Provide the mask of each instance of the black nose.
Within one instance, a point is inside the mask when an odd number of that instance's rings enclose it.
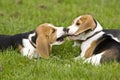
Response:
[[[68,33],[69,29],[68,28],[64,28],[63,31]]]

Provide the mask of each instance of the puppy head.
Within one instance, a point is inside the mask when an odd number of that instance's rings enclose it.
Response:
[[[39,25],[39,27],[37,27],[36,31],[38,35],[36,42],[36,51],[40,56],[41,57],[45,58],[49,58],[51,45],[59,45],[63,43],[64,41],[64,37],[62,36],[64,36],[66,32],[65,32],[63,27],[55,27],[55,26],[51,24],[46,23],[44,24]]]
[[[84,34],[85,35],[90,31],[92,31],[96,28],[97,24],[93,17],[90,15],[84,15],[77,17],[73,22],[73,24],[72,25],[68,27],[69,31],[68,34],[69,34],[81,37],[80,34],[82,34],[82,38]]]
[[[90,15],[83,15],[81,16],[80,16],[74,20],[72,25],[69,27],[68,26],[69,30],[70,28],[69,33],[76,35],[80,35],[79,34],[84,32],[88,30],[94,30],[96,26],[96,24],[92,16]]]

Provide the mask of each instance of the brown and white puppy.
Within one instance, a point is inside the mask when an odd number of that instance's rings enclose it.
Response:
[[[80,56],[76,57],[75,60],[84,59],[85,59],[85,62],[91,62],[91,63],[96,65],[100,64],[104,62],[108,62],[116,60],[118,62],[120,62],[120,44],[118,39],[113,37],[112,35],[106,34],[103,30],[102,26],[100,25],[98,21],[97,21],[90,15],[83,15],[78,17],[74,20],[72,25],[68,27],[69,29],[68,34],[72,36],[69,37],[73,40],[76,40],[81,42],[81,52]]]
[[[33,57],[37,58],[38,57],[47,58],[45,59],[49,58],[50,54],[51,47],[54,45],[59,45],[63,43],[64,42],[65,32],[66,34],[66,29],[62,27],[55,27],[54,25],[47,23],[43,24],[42,24],[38,26],[35,30],[29,32],[13,35],[0,35],[0,49],[1,51],[11,47],[16,48],[18,48],[24,57],[25,56],[26,56],[31,59]]]

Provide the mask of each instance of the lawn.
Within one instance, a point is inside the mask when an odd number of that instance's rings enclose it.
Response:
[[[90,14],[94,16],[94,18],[98,20],[104,28],[108,29],[112,28],[113,29],[119,29],[120,27],[120,0],[0,0],[0,34],[11,34],[11,35],[15,34],[29,31],[35,29],[39,24],[46,23],[46,22],[51,23],[57,26],[62,26],[66,27],[70,25],[71,24],[73,19],[80,15],[86,14]],[[10,49],[3,52],[0,52],[0,80],[120,80],[120,65],[116,63],[117,62],[113,63],[106,64],[99,66],[94,66],[90,64],[83,64],[81,60],[77,62],[76,63],[73,59],[74,57],[80,54],[80,51],[78,47],[72,47],[73,42],[71,41],[66,40],[65,43],[59,46],[55,46],[52,48],[52,52],[51,57],[47,60],[39,58],[40,59],[35,59],[29,60],[28,58],[24,57],[16,50]]]

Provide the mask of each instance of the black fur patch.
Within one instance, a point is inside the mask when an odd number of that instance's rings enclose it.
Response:
[[[15,49],[16,48],[20,45],[22,45],[23,47],[22,40],[24,39],[28,39],[29,34],[31,34],[35,32],[36,31],[29,31],[31,32],[22,33],[14,35],[0,35],[0,50],[3,50],[11,47]],[[34,38],[33,39],[34,42],[37,36]]]
[[[97,21],[93,18],[94,21],[97,27]]]
[[[35,31],[35,36],[32,37],[32,43],[33,41],[36,45],[36,40],[38,35],[37,34]]]
[[[116,60],[119,62],[120,62],[120,43],[114,40],[114,38],[113,40],[111,36],[105,34],[97,41],[100,41],[98,45],[97,43],[96,49],[95,47],[93,54],[95,55],[100,53],[105,52],[102,56],[101,61],[101,63],[106,62],[108,62]]]

